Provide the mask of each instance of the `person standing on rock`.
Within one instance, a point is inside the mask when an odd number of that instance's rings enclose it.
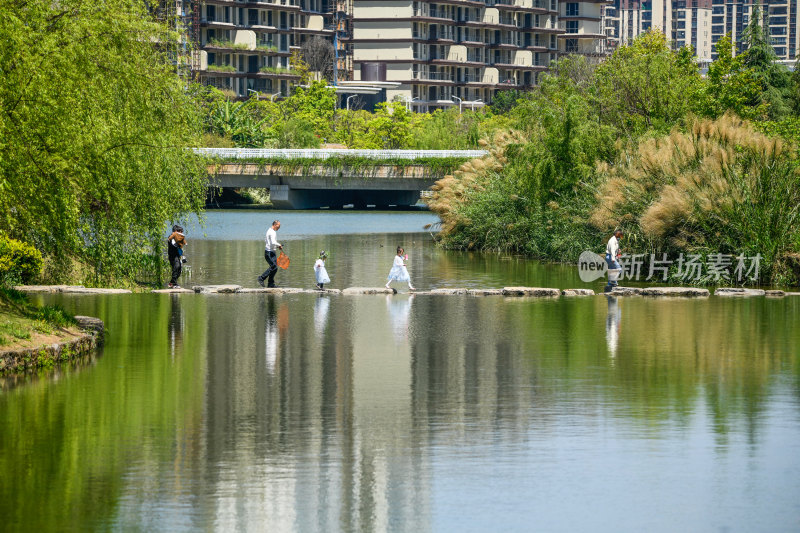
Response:
[[[258,282],[260,286],[264,287],[264,281],[267,280],[267,287],[272,288],[276,287],[274,280],[275,275],[278,269],[277,262],[277,255],[276,251],[283,249],[282,245],[277,241],[277,232],[281,226],[280,221],[275,220],[267,230],[265,240],[265,258],[269,266],[258,278]]]
[[[178,284],[178,279],[182,273],[183,253],[183,248],[186,244],[184,229],[178,225],[173,225],[172,232],[167,239],[168,257],[172,272],[170,281],[168,285],[169,288],[180,288]]]
[[[408,255],[404,255],[404,250],[401,246],[397,246],[397,254],[394,259],[392,267],[388,276],[388,280],[385,287],[390,290],[390,283],[394,281],[403,281],[408,282],[408,286],[409,290],[415,290],[410,281],[410,276],[405,263],[408,259]]]
[[[619,243],[619,239],[623,237],[623,231],[620,229],[615,229],[614,233],[607,243],[605,258],[609,271],[607,284],[605,288],[605,292],[610,292],[618,285],[617,278],[621,270],[619,260],[621,256],[621,251]],[[611,273],[613,269],[615,272]]]

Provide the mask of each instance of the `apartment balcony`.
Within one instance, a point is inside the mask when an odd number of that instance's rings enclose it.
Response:
[[[498,40],[494,40],[488,43],[488,48],[495,49],[509,49],[509,50],[521,48],[520,44],[516,40],[506,39],[500,39]]]
[[[297,72],[291,69],[286,69],[274,67],[262,67],[258,72],[250,74],[260,78],[280,79],[293,80],[299,80],[300,76]]]
[[[573,16],[560,16],[559,21],[576,21],[597,22],[597,23],[601,22],[601,17],[586,16],[580,15]]]
[[[555,10],[551,10],[550,2],[546,0],[541,0],[533,2],[531,6],[523,6],[515,5],[514,0],[509,0],[503,3],[497,2],[493,5],[491,5],[487,2],[486,7],[493,7],[502,12],[531,13],[541,14],[549,12],[555,13]]]

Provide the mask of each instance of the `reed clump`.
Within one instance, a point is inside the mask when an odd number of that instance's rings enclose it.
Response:
[[[791,281],[793,258],[800,249],[800,176],[795,148],[781,139],[768,137],[758,132],[748,123],[731,114],[715,120],[703,119],[690,120],[685,131],[674,130],[663,138],[644,140],[631,150],[622,152],[616,166],[601,165],[597,170],[601,180],[589,222],[602,232],[622,226],[639,246],[661,252],[718,253],[762,257],[764,279],[777,283]]]

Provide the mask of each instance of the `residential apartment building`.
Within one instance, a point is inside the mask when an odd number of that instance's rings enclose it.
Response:
[[[559,8],[559,27],[565,32],[558,36],[562,42],[561,51],[565,53],[576,53],[602,56],[608,53],[607,39],[604,29],[604,15],[606,7],[612,0],[594,0],[592,1],[561,1]]]
[[[300,79],[291,68],[290,61],[292,50],[299,49],[306,40],[314,36],[321,36],[332,41],[334,37],[334,11],[336,2],[332,0],[205,0],[201,2],[185,2],[191,10],[192,29],[198,52],[195,68],[199,78],[203,83],[234,92],[237,96],[244,97],[254,92],[288,96],[290,86]]]
[[[420,1],[402,0],[354,0],[352,36],[355,80],[400,82],[400,86],[388,92],[388,98],[398,97],[408,101],[413,108],[423,110],[460,105],[478,106],[489,103],[497,90],[531,87],[537,83],[539,74],[546,69],[559,52],[558,6],[557,0]],[[376,72],[375,65],[385,65],[385,72],[382,67]]]
[[[690,45],[695,51],[696,57],[702,61],[710,61],[717,57],[713,46],[725,33],[730,33],[739,53],[743,50],[742,35],[749,23],[754,4],[752,0],[616,0],[606,8],[603,15],[603,29],[610,48],[629,43],[636,37],[652,28],[662,30],[670,40],[674,49]],[[798,21],[798,0],[767,0],[761,6],[765,23],[771,37],[774,50],[781,60],[796,60],[799,45],[797,31]]]
[[[183,0],[183,15],[196,49],[192,57],[192,70],[201,81],[244,97],[256,92],[277,97],[288,94],[289,88],[300,79],[291,69],[290,55],[311,37],[320,36],[333,42],[336,51],[337,81],[389,82],[386,98],[404,100],[417,111],[455,106],[479,107],[490,102],[497,90],[529,88],[537,84],[540,74],[562,53],[605,54],[602,10],[607,0],[565,2],[550,0]]]

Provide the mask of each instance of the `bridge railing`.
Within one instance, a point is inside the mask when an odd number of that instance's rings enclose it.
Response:
[[[381,160],[405,160],[443,158],[459,158],[470,159],[484,156],[489,152],[482,150],[369,150],[347,149],[259,149],[237,148],[194,148],[194,153],[224,159],[324,159],[342,157],[354,157]]]

